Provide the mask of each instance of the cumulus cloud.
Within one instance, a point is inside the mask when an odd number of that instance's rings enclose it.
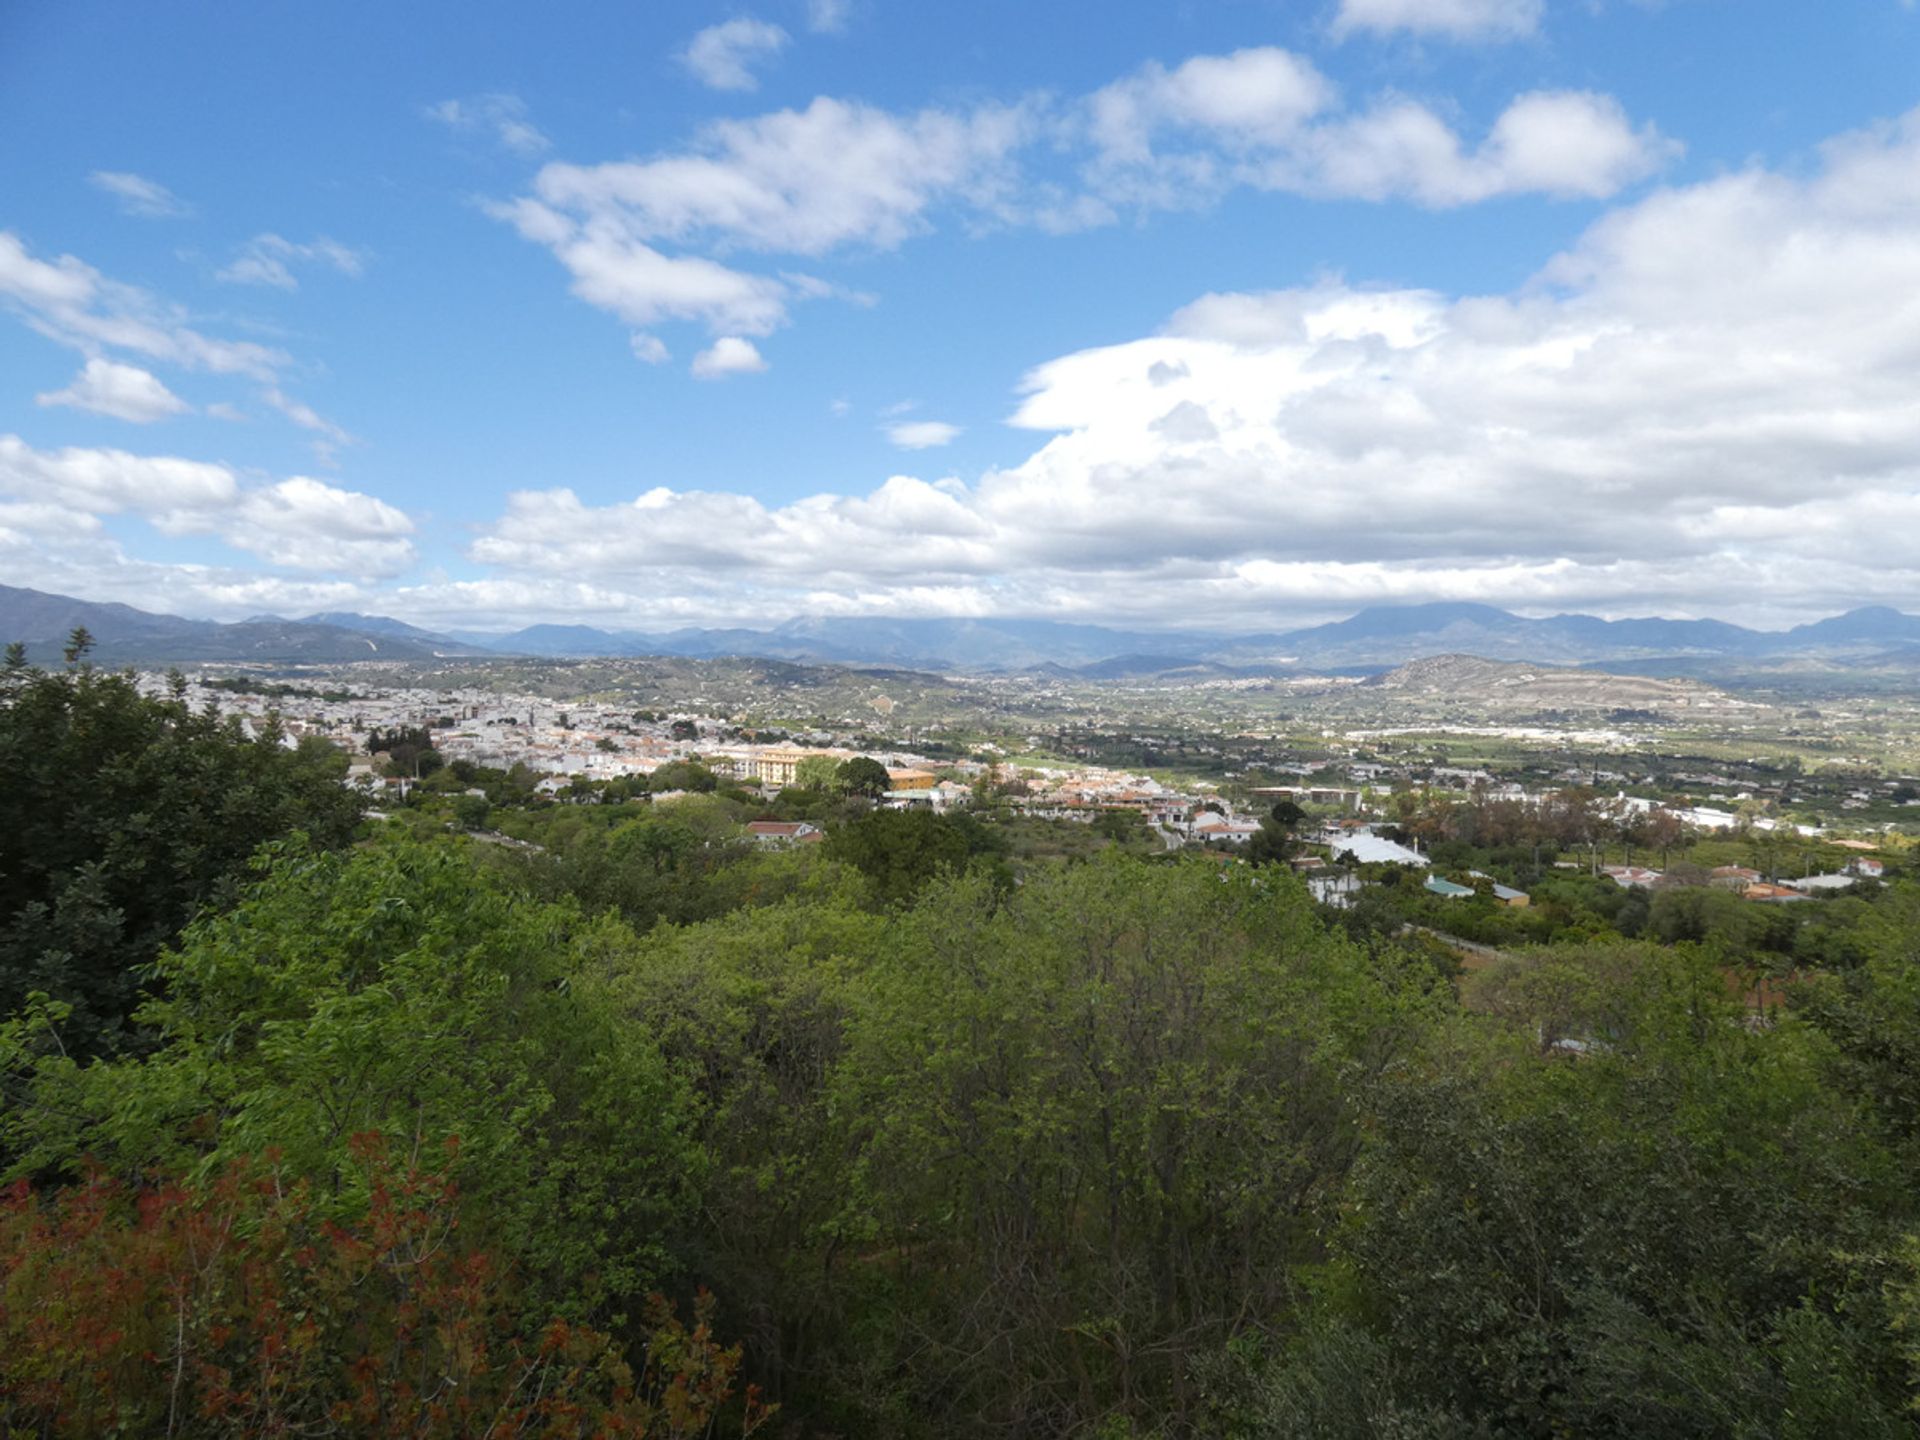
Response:
[[[137,423],[148,423],[187,411],[190,407],[147,370],[99,358],[88,360],[82,370],[65,389],[36,395],[38,406],[67,406]]]
[[[167,456],[144,456],[117,449],[72,447],[55,451],[37,450],[17,436],[0,434],[0,540],[17,547],[97,538],[103,515],[139,515],[165,536],[216,535],[228,544],[290,570],[339,573],[367,580],[398,575],[414,563],[413,522],[401,511],[377,498],[298,476],[267,485],[251,484],[226,465]],[[39,563],[60,564],[63,556],[48,553]]]
[[[215,510],[232,502],[239,489],[235,475],[226,466],[172,457],[146,457],[115,449],[68,448],[56,451],[37,451],[16,435],[0,435],[0,495],[11,501],[44,504],[89,517],[131,511],[148,514]]]
[[[402,511],[374,497],[298,476],[245,493],[238,505],[217,521],[219,532],[227,542],[292,570],[340,572],[365,577],[396,575],[410,567],[414,559],[413,523]]]
[[[1284,146],[1296,137],[1305,121],[1335,103],[1336,89],[1310,62],[1283,49],[1262,46],[1222,56],[1196,56],[1170,71],[1155,62],[1097,92],[1086,101],[1095,140],[1107,160],[1146,160],[1155,130],[1180,129],[1199,132],[1236,150],[1251,146]]]
[[[690,372],[699,379],[719,379],[734,375],[766,371],[768,364],[750,340],[735,336],[722,336],[710,347],[695,355]]]
[[[492,213],[511,222],[524,237],[548,247],[572,277],[572,292],[582,300],[614,314],[630,325],[647,326],[667,320],[696,320],[714,330],[766,335],[785,321],[792,290],[778,278],[747,273],[699,256],[669,256],[638,238],[619,218],[593,214],[579,220],[531,198],[495,208]]]
[[[679,57],[683,66],[702,83],[711,88],[726,91],[752,91],[759,85],[752,68],[771,60],[789,41],[788,33],[778,25],[748,17],[740,17],[700,30]]]
[[[533,190],[542,207],[591,223],[617,225],[624,234],[649,242],[723,242],[763,251],[815,255],[849,245],[889,248],[927,227],[925,213],[937,200],[960,193],[989,205],[1004,176],[997,167],[1032,134],[1029,117],[1021,107],[988,106],[964,113],[932,109],[900,116],[864,104],[819,97],[802,110],[785,110],[749,119],[720,121],[705,128],[692,149],[651,159],[584,166],[553,162],[541,170]]]
[[[902,449],[915,450],[942,447],[952,442],[961,432],[961,427],[942,421],[912,421],[893,424],[886,429],[887,439],[895,446]]]
[[[1613,98],[1584,92],[1533,92],[1516,98],[1498,118],[1484,141],[1472,150],[1430,109],[1412,101],[1394,101],[1315,129],[1295,148],[1268,158],[1251,176],[1252,184],[1312,195],[1382,201],[1402,196],[1438,209],[1516,194],[1540,194],[1558,198],[1603,199],[1656,172],[1678,153],[1679,147],[1650,124],[1636,128]]]
[[[896,476],[868,494],[827,494],[774,506],[746,495],[652,489],[626,505],[590,505],[566,490],[521,492],[473,545],[471,558],[528,587],[577,583],[629,597],[634,620],[672,602],[735,612],[1016,613],[1270,626],[1276,616],[1387,601],[1469,597],[1530,609],[1745,613],[1756,597],[1801,615],[1874,598],[1908,605],[1920,586],[1920,408],[1912,404],[1913,357],[1920,352],[1920,111],[1893,124],[1835,141],[1805,173],[1752,168],[1616,208],[1513,293],[1462,296],[1334,281],[1300,290],[1200,296],[1154,334],[1060,357],[1027,375],[1012,422],[1041,438],[1028,458],[965,483]],[[1526,147],[1509,136],[1504,164],[1526,167]]]
[[[125,213],[143,218],[163,219],[184,217],[192,214],[192,208],[162,184],[132,172],[94,171],[87,177],[90,184],[114,198]]]
[[[561,261],[578,296],[640,327],[678,318],[705,324],[714,334],[762,335],[787,322],[797,300],[870,298],[776,266],[756,270],[750,255],[816,256],[891,249],[951,218],[970,229],[1026,225],[1057,232],[1116,222],[1123,214],[1207,206],[1237,188],[1446,208],[1513,194],[1601,200],[1658,171],[1678,149],[1651,124],[1635,123],[1612,97],[1584,92],[1538,92],[1517,96],[1476,139],[1418,100],[1393,96],[1353,104],[1305,58],[1275,46],[1145,66],[1081,98],[1038,97],[900,112],[823,95],[802,108],[710,123],[676,151],[595,164],[554,162],[541,167],[528,193],[486,208]]]
[[[464,99],[449,99],[425,107],[424,114],[430,119],[458,133],[480,133],[489,135],[503,148],[516,155],[527,157],[538,155],[550,147],[551,141],[530,121],[528,108],[520,96],[504,93],[488,93]]]
[[[1363,31],[1384,35],[1398,32],[1440,36],[1457,40],[1502,40],[1529,36],[1538,30],[1544,11],[1544,0],[1341,0],[1332,26],[1337,37]]]
[[[630,346],[636,358],[647,364],[656,365],[666,362],[670,357],[669,348],[656,336],[643,332],[636,332],[630,336]]]
[[[245,244],[231,263],[216,272],[215,278],[226,283],[267,286],[290,290],[299,288],[292,267],[297,264],[319,264],[354,279],[364,274],[365,258],[363,254],[325,236],[306,243],[296,243],[274,233],[262,233]]]
[[[1097,151],[1086,172],[1090,192],[1108,208],[1166,208],[1210,203],[1231,189],[1244,187],[1324,198],[1411,202],[1440,209],[1518,193],[1601,200],[1660,170],[1679,150],[1652,125],[1635,125],[1613,97],[1587,92],[1531,92],[1514,98],[1475,145],[1427,105],[1408,98],[1386,98],[1358,108],[1344,106],[1334,86],[1305,60],[1270,47],[1190,60],[1171,72],[1152,65],[1094,94],[1086,105],[1087,129]]]

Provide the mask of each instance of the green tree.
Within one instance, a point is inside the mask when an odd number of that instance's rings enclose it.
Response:
[[[1861,924],[1856,942],[1867,954],[1866,962],[1848,970],[1812,975],[1789,992],[1789,1006],[1833,1042],[1829,1071],[1838,1084],[1867,1101],[1880,1122],[1914,1150],[1913,1158],[1920,1162],[1920,883],[1903,882],[1893,887]]]
[[[811,755],[803,758],[796,764],[794,785],[799,788],[829,793],[837,792],[840,782],[840,763],[826,755]]]
[[[1137,810],[1125,807],[1114,807],[1101,809],[1091,822],[1094,832],[1103,838],[1121,845],[1147,838],[1147,823],[1145,817]]]
[[[836,788],[844,793],[872,798],[876,798],[886,793],[892,786],[887,767],[867,756],[856,756],[842,763],[836,771]]]
[[[484,795],[474,795],[460,794],[453,799],[453,811],[455,820],[462,829],[472,831],[485,829],[492,809]]]
[[[940,874],[962,872],[975,858],[996,856],[1002,851],[1000,837],[979,821],[965,814],[946,814],[917,810],[879,810],[830,830],[826,844],[828,855],[853,867],[871,880],[877,898],[884,906],[907,903]]]
[[[1268,815],[1261,820],[1258,831],[1247,842],[1245,853],[1250,862],[1256,864],[1282,864],[1289,860],[1297,849],[1296,831],[1305,818],[1305,811],[1294,801],[1283,799],[1275,804]]]
[[[606,958],[634,943],[624,924],[517,896],[451,839],[431,844],[397,840],[357,851],[320,854],[288,843],[274,847],[260,884],[230,913],[201,920],[156,966],[168,995],[140,1013],[160,1042],[147,1058],[84,1066],[43,1043],[47,1027],[22,1019],[0,1031],[0,1061],[14,1079],[0,1139],[18,1174],[71,1173],[87,1155],[119,1172],[172,1171],[274,1152],[290,1177],[308,1177],[349,1211],[358,1205],[350,1148],[358,1135],[378,1134],[404,1154],[454,1135],[461,1143],[451,1173],[484,1221],[484,1237],[520,1263],[538,1301],[568,1315],[620,1313],[669,1270],[667,1239],[689,1196],[699,1157],[684,1140],[685,1096],[644,1032],[619,1025],[595,978]]]
[[[442,767],[443,758],[433,744],[432,732],[428,728],[415,726],[386,730],[376,729],[369,731],[366,743],[369,754],[388,754],[388,773],[394,776],[414,778],[426,778]]]
[[[666,763],[656,768],[649,777],[649,789],[655,793],[682,790],[709,794],[718,787],[718,777],[708,768],[694,760],[679,760]]]
[[[1903,1369],[1888,1336],[1879,1263],[1914,1212],[1900,1169],[1848,1098],[1823,1079],[1825,1044],[1803,1025],[1748,1028],[1713,958],[1683,950],[1617,946],[1525,957],[1471,986],[1467,1002],[1498,1020],[1449,1026],[1423,1056],[1382,1075],[1366,1099],[1368,1140],[1341,1207],[1344,1218],[1316,1317],[1334,1341],[1282,1363],[1299,1369],[1280,1388],[1303,1405],[1372,1348],[1396,1413],[1448,1418],[1437,1434],[1819,1437],[1905,1434]],[[1368,1433],[1295,1418],[1290,1434]]]
[[[1037,869],[1010,895],[979,872],[935,880],[912,907],[877,917],[834,888],[698,926],[655,929],[611,985],[700,1098],[694,1113],[710,1163],[698,1238],[720,1292],[749,1313],[748,1366],[795,1413],[847,1434],[1140,1433],[1177,1433],[1195,1423],[1198,1363],[1236,1336],[1251,1340],[1287,1310],[1299,1265],[1318,1256],[1319,1208],[1335,1193],[1358,1142],[1354,1090],[1394,1056],[1429,1003],[1417,989],[1382,986],[1365,954],[1319,929],[1302,887],[1289,879],[1136,861],[1111,850],[1083,866]]]
[[[171,693],[157,698],[141,695],[131,675],[103,672],[84,662],[84,636],[75,635],[73,666],[49,673],[13,656],[0,678],[0,900],[0,1017],[14,1012],[37,990],[69,1008],[63,1039],[79,1055],[110,1053],[136,1040],[128,1022],[141,997],[140,973],[203,906],[230,900],[254,850],[265,841],[301,829],[323,848],[347,842],[359,820],[361,801],[341,785],[346,759],[318,739],[290,748],[271,722],[250,739],[237,720],[189,708],[178,676]]]
[[[1322,931],[1298,882],[1205,864],[1156,865],[1108,850],[1084,865],[1036,874],[1004,900],[981,875],[941,882],[906,916],[856,1015],[851,1048],[836,1083],[836,1111],[859,1118],[863,1143],[847,1168],[840,1226],[870,1263],[848,1265],[846,1279],[873,1297],[861,1384],[899,1383],[888,1402],[941,1396],[941,1433],[1162,1432],[1192,1423],[1195,1366],[1237,1337],[1250,1338],[1289,1304],[1298,1267],[1319,1257],[1319,1205],[1346,1173],[1358,1134],[1352,1089],[1394,1055],[1400,1028],[1425,1002],[1381,987],[1358,951]]]

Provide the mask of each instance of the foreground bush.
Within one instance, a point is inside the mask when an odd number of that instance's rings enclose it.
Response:
[[[370,1199],[363,1217],[349,1224],[327,1219],[306,1182],[287,1183],[272,1164],[236,1165],[202,1186],[175,1182],[137,1189],[100,1175],[44,1200],[20,1182],[0,1202],[0,1433],[85,1437],[104,1435],[501,1437],[523,1435],[676,1437],[713,1434],[724,1411],[744,1435],[760,1427],[770,1413],[751,1392],[732,1401],[740,1351],[720,1347],[711,1333],[712,1299],[702,1295],[689,1331],[658,1296],[650,1304],[644,1355],[635,1363],[605,1334],[527,1309],[506,1265],[460,1241],[452,1182],[430,1168],[394,1161],[375,1137],[357,1139],[353,1165]]]

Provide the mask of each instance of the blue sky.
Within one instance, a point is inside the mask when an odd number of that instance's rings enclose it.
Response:
[[[797,613],[987,614],[1252,629],[1335,615],[1368,603],[1471,597],[1530,612],[1699,613],[1777,624],[1868,602],[1920,603],[1920,13],[1900,0],[1303,0],[1175,5],[826,3],[163,5],[19,0],[0,21],[0,581],[215,618],[356,608],[435,625],[769,623]]]

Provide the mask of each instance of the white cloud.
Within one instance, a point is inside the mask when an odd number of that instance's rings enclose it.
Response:
[[[636,358],[647,364],[656,365],[663,363],[671,358],[669,348],[656,336],[643,332],[634,332],[630,338],[631,349]]]
[[[363,577],[383,577],[401,574],[414,562],[413,523],[402,511],[374,497],[336,487],[311,478],[297,476],[247,493],[233,511],[220,521],[219,532],[229,543],[290,569],[347,573]]]
[[[260,393],[262,400],[297,425],[338,443],[350,442],[352,437],[340,427],[319,414],[308,405],[287,395],[277,387],[268,387]]]
[[[248,341],[230,341],[209,337],[186,323],[185,311],[138,288],[116,282],[70,255],[51,262],[36,259],[14,233],[0,230],[0,301],[8,302],[31,328],[88,356],[89,362],[69,390],[39,396],[41,404],[72,404],[125,418],[152,419],[169,412],[168,402],[185,407],[150,372],[107,358],[100,352],[117,350],[191,370],[243,376],[261,382],[260,399],[297,425],[316,434],[327,448],[352,441],[345,430],[279,389],[278,376],[294,362],[286,353]],[[310,247],[291,247],[340,268],[357,267],[359,257],[329,241]],[[228,402],[216,402],[207,412],[225,419],[236,415]]]
[[[38,406],[68,406],[137,423],[148,423],[187,411],[191,408],[148,371],[97,357],[88,361],[67,389],[36,395]]]
[[[1086,102],[1095,141],[1107,162],[1147,160],[1156,129],[1196,130],[1233,148],[1287,145],[1304,123],[1335,102],[1336,89],[1308,60],[1276,47],[1263,47],[1220,56],[1195,56],[1169,72],[1155,62],[1093,94]]]
[[[1295,149],[1272,157],[1252,179],[1259,185],[1314,195],[1382,201],[1405,196],[1430,207],[1445,208],[1513,194],[1541,194],[1558,198],[1604,199],[1657,171],[1680,149],[1649,124],[1636,129],[1613,98],[1582,92],[1535,92],[1517,97],[1499,117],[1481,146],[1468,153],[1458,136],[1428,108],[1411,101],[1397,101],[1318,127]]]
[[[139,288],[113,281],[70,254],[50,262],[35,258],[15,232],[0,230],[0,302],[9,303],[29,326],[45,336],[91,356],[106,350],[120,350],[190,369],[268,379],[291,361],[285,353],[253,342],[210,338],[188,324],[185,312]]]
[[[226,466],[171,457],[145,457],[114,449],[69,448],[56,451],[36,451],[16,435],[0,435],[0,496],[10,500],[42,503],[87,515],[115,514],[127,511],[154,514],[215,509],[231,503],[238,493],[238,480]]]
[[[807,0],[808,28],[817,33],[837,34],[845,30],[851,7],[850,0]]]
[[[991,106],[963,114],[931,109],[901,117],[866,105],[821,97],[805,108],[708,125],[693,149],[648,160],[585,166],[557,163],[543,167],[533,187],[540,202],[552,211],[619,228],[623,234],[652,243],[718,241],[781,254],[822,254],[848,244],[888,248],[926,227],[924,212],[940,198],[963,193],[988,206],[1002,179],[998,166],[1032,134],[1029,118],[1022,108]]]
[[[750,340],[735,336],[722,336],[712,346],[696,355],[691,366],[692,375],[701,379],[718,379],[738,374],[764,372],[769,366]]]
[[[789,41],[788,33],[776,24],[742,16],[699,31],[678,58],[686,69],[705,85],[718,90],[747,92],[758,88],[758,79],[752,68],[771,60]]]
[[[741,254],[814,256],[895,248],[950,215],[973,230],[1018,225],[1059,232],[1115,222],[1124,213],[1204,206],[1239,188],[1445,208],[1518,193],[1600,200],[1655,172],[1678,150],[1650,124],[1635,124],[1611,97],[1581,92],[1535,92],[1514,99],[1476,143],[1417,100],[1390,97],[1354,108],[1308,60],[1278,47],[1260,47],[1163,66],[1153,62],[1079,100],[1046,97],[899,113],[826,96],[798,108],[709,124],[679,151],[598,164],[548,163],[526,194],[486,209],[553,253],[571,275],[573,293],[639,327],[679,318],[703,323],[714,333],[763,335],[785,323],[796,300],[829,298],[871,303],[872,297],[777,266],[757,274]]]
[[[579,298],[616,315],[630,325],[646,326],[670,319],[701,320],[715,332],[732,331],[763,336],[784,323],[791,291],[781,280],[735,270],[703,257],[671,257],[641,241],[616,219],[594,217],[580,222],[535,200],[525,199],[492,212],[514,224],[523,236],[548,247],[573,277],[572,290]]]
[[[647,160],[584,166],[555,163],[542,168],[531,195],[489,210],[553,253],[572,277],[573,293],[639,327],[677,318],[704,323],[715,334],[765,335],[786,322],[793,302],[830,297],[871,304],[869,297],[790,271],[759,275],[704,256],[666,254],[664,244],[816,255],[851,245],[887,248],[928,227],[924,212],[943,197],[966,194],[971,205],[989,207],[1007,182],[1001,165],[1029,128],[1028,116],[1019,108],[989,107],[964,115],[933,111],[900,118],[866,106],[822,98],[804,109],[711,125],[694,151]]]
[[[464,99],[450,99],[424,107],[426,117],[458,133],[488,133],[503,148],[521,157],[532,157],[550,148],[551,141],[530,121],[528,108],[520,96],[504,93],[488,93]]]
[[[261,233],[241,247],[235,259],[216,273],[215,279],[227,283],[268,286],[290,290],[298,288],[298,282],[291,268],[292,264],[321,264],[351,278],[358,278],[364,273],[365,255],[325,236],[303,244],[292,242],[274,233]]]
[[[412,522],[403,512],[373,497],[297,476],[270,485],[250,485],[226,465],[165,456],[142,456],[111,448],[38,451],[17,436],[0,435],[0,545],[54,544],[77,537],[93,545],[103,515],[141,515],[163,536],[217,535],[228,544],[291,570],[341,573],[365,579],[397,576],[413,564]],[[41,564],[78,563],[89,552],[41,555]]]
[[[1535,34],[1544,13],[1544,0],[1341,0],[1333,25],[1336,36],[1345,36],[1357,31],[1387,34],[1398,32],[1441,36],[1455,40],[1512,39]]]
[[[0,562],[10,582],[98,601],[113,601],[156,612],[235,620],[264,612],[303,614],[323,610],[377,610],[382,608],[372,581],[271,574],[240,566],[161,562],[130,556],[122,545],[94,527],[14,528],[14,508],[0,503]]]
[[[1834,142],[1809,174],[1750,170],[1659,192],[1609,214],[1514,293],[1459,296],[1331,282],[1304,290],[1201,296],[1158,333],[1058,358],[1028,375],[1013,423],[1042,437],[1027,459],[964,483],[895,477],[868,494],[823,494],[775,507],[746,495],[652,489],[627,505],[589,505],[567,490],[521,492],[471,549],[505,585],[586,585],[630,615],[837,613],[1045,613],[1094,619],[1271,626],[1278,616],[1386,601],[1472,597],[1522,608],[1739,614],[1757,598],[1801,616],[1871,599],[1908,604],[1920,589],[1920,408],[1912,404],[1912,358],[1920,352],[1920,111],[1896,123]],[[1497,142],[1500,167],[1536,165],[1512,132]],[[1564,119],[1521,111],[1526,126]]]
[[[934,421],[899,422],[886,428],[886,435],[891,444],[901,449],[916,450],[941,447],[951,443],[961,432],[961,427],[946,422]]]
[[[663,566],[673,568],[676,583],[687,572],[705,573],[697,588],[709,592],[762,571],[785,577],[784,583],[833,584],[831,572],[844,573],[846,558],[857,555],[863,573],[908,580],[924,567],[977,569],[990,558],[993,537],[989,525],[950,492],[910,477],[896,476],[865,497],[820,496],[772,509],[750,496],[653,488],[626,505],[587,506],[570,490],[520,492],[510,497],[506,516],[473,544],[472,556],[480,562],[564,578],[556,566],[566,556],[577,566],[573,578],[601,584],[635,579]]]
[[[108,352],[120,352],[189,370],[247,377],[261,384],[260,398],[297,425],[321,437],[315,448],[326,458],[332,447],[351,441],[344,430],[279,389],[278,377],[294,363],[285,352],[252,342],[212,338],[189,324],[184,310],[137,287],[115,282],[70,254],[51,262],[35,258],[16,234],[0,230],[0,296],[30,328],[87,356],[89,363],[70,389],[39,397],[43,404],[80,404],[88,398],[103,403],[84,406],[124,418],[158,418],[171,396],[157,378],[137,367],[109,358]],[[328,240],[300,247],[280,241],[295,258],[317,260],[350,272],[358,269],[359,256]]]
[[[125,213],[144,218],[181,218],[192,214],[192,208],[162,184],[132,172],[93,171],[87,177],[90,184],[115,198]]]

